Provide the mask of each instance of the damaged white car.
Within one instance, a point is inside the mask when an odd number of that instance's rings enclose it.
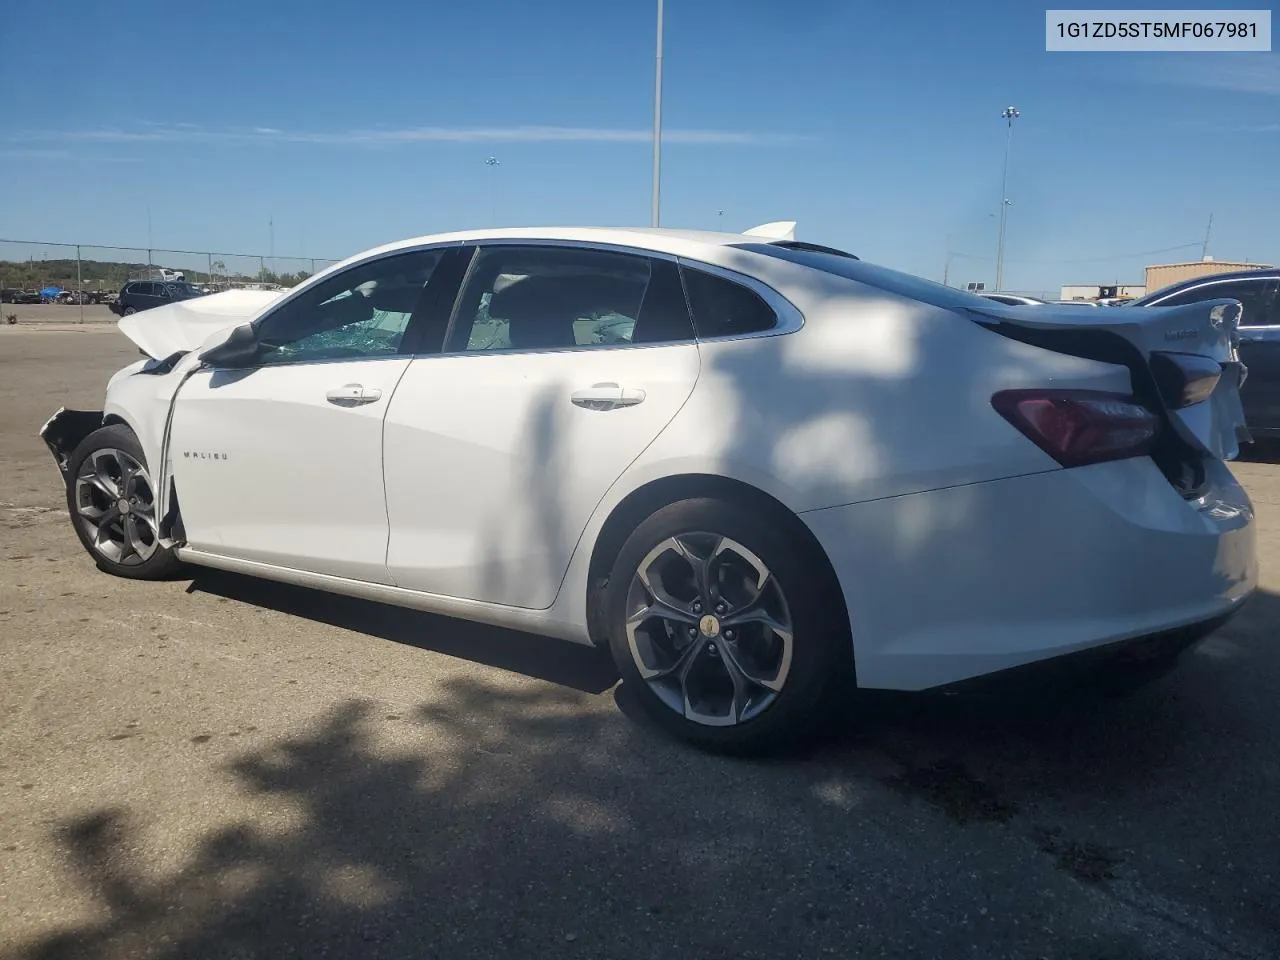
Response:
[[[163,578],[192,563],[608,647],[647,711],[671,732],[709,748],[748,752],[795,738],[857,688],[923,690],[1083,651],[1143,650],[1165,663],[1236,611],[1257,582],[1250,500],[1226,467],[1243,435],[1235,300],[1131,312],[1009,307],[769,232],[742,235],[587,228],[489,231],[419,238],[362,253],[283,293],[227,292],[126,317],[119,326],[149,356],[112,377],[102,411],[59,411],[41,431],[64,474],[73,527],[101,570],[130,578]]]

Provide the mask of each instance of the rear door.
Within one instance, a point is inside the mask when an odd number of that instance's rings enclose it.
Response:
[[[143,282],[136,285],[136,290],[133,298],[136,302],[136,309],[142,311],[158,306],[162,301],[158,295],[158,289],[159,285],[153,282]]]
[[[542,610],[553,603],[580,536],[607,490],[675,415],[690,394],[699,372],[699,356],[676,262],[671,259],[562,244],[491,244],[478,247],[453,312],[443,354],[415,356],[393,397],[385,425],[385,477],[390,534],[387,566],[396,585],[443,596]]]
[[[1253,313],[1246,307],[1240,330],[1240,355],[1248,370],[1248,378],[1241,393],[1250,427],[1260,435],[1280,436],[1280,280],[1273,279],[1268,284]]]

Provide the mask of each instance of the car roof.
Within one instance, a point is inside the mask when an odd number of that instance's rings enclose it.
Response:
[[[359,258],[432,244],[464,243],[491,240],[584,242],[644,249],[676,256],[693,255],[701,248],[751,244],[761,239],[744,234],[665,228],[559,226],[468,230],[426,235],[390,243],[360,253]]]

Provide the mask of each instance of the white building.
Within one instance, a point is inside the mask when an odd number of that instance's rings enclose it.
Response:
[[[1100,299],[1120,298],[1133,299],[1144,296],[1146,292],[1146,285],[1098,284],[1073,284],[1061,286],[1060,300],[1079,300],[1092,301]]]

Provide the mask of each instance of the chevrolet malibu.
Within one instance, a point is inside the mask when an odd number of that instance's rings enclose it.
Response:
[[[174,576],[186,565],[208,566],[608,648],[645,710],[670,733],[709,749],[746,753],[793,742],[861,688],[921,691],[1072,654],[1155,648],[1169,660],[1235,612],[1257,584],[1252,505],[1225,465],[1246,435],[1240,401],[1239,302],[1226,299],[1132,312],[1013,307],[873,265],[837,250],[769,235],[588,228],[486,231],[424,237],[363,252],[284,292],[235,291],[174,303],[119,322],[146,356],[109,379],[103,410],[59,410],[41,431],[65,478],[70,517],[81,543],[104,572],[143,580]]]

